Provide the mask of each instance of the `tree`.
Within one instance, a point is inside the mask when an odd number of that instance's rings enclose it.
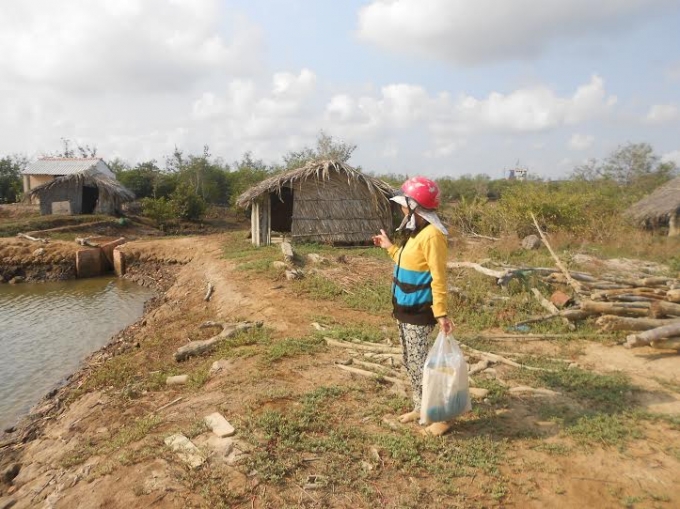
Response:
[[[76,142],[74,149],[72,145],[73,143],[69,138],[61,138],[63,148],[61,152],[58,151],[47,155],[51,157],[73,158],[77,157],[86,158],[93,158],[97,156],[97,147],[88,145],[83,146]]]
[[[573,170],[572,175],[575,179],[592,181],[600,179],[611,180],[622,186],[632,187],[641,192],[648,192],[670,179],[677,169],[674,163],[661,163],[659,158],[648,143],[629,143],[617,148],[602,162],[592,159]]]
[[[354,144],[350,144],[340,141],[335,141],[333,137],[327,134],[322,130],[317,137],[316,147],[312,148],[306,147],[299,151],[291,151],[283,157],[285,169],[291,169],[300,167],[310,162],[318,160],[331,159],[346,162],[350,159],[352,154],[358,147]]]
[[[266,164],[260,159],[255,159],[251,151],[246,151],[240,160],[233,163],[234,170],[228,173],[227,176],[229,187],[229,200],[230,205],[234,206],[238,196],[249,188],[270,176],[276,171],[276,168],[271,167]]]
[[[0,203],[13,203],[19,200],[22,190],[21,171],[25,168],[27,161],[26,157],[14,155],[15,156],[6,156],[0,159]]]

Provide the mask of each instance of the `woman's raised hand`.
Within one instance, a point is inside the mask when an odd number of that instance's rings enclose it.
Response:
[[[379,234],[372,237],[374,245],[386,249],[391,248],[393,244],[383,229],[381,229]]]

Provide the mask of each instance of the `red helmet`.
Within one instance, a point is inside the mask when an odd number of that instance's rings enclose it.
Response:
[[[427,178],[420,176],[416,176],[405,181],[401,187],[401,189],[405,196],[409,197],[416,201],[420,206],[426,209],[437,209],[440,203],[440,191],[438,185],[433,181]]]

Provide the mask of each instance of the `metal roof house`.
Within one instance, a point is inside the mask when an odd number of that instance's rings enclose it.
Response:
[[[237,199],[237,206],[251,209],[251,223],[252,243],[258,246],[270,244],[272,231],[287,235],[295,242],[314,242],[335,245],[358,245],[371,243],[371,237],[382,229],[389,230],[392,225],[392,208],[389,199],[395,192],[386,182],[366,175],[340,161],[324,160],[310,162],[305,166],[276,175],[261,182],[244,193]]]
[[[106,163],[100,158],[66,158],[44,157],[28,165],[22,172],[25,196],[29,197],[32,203],[39,203],[42,215],[57,214],[90,214],[94,213],[113,214],[120,212],[123,203],[134,200],[134,194],[119,183]]]

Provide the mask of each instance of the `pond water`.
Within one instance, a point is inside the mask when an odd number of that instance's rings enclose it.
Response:
[[[36,284],[0,285],[0,430],[12,425],[48,392],[63,382],[66,377],[76,371],[87,356],[107,344],[112,336],[141,317],[145,301],[153,295],[151,291],[127,280],[107,278],[95,278],[79,280]]]

